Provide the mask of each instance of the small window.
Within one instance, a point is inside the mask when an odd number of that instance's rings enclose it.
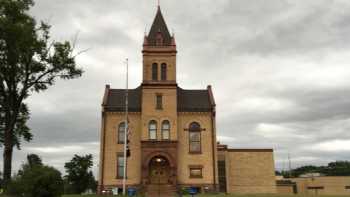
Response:
[[[164,120],[162,123],[162,139],[165,140],[169,140],[170,138],[170,124],[168,120]]]
[[[350,190],[350,186],[345,186],[346,191],[347,190]]]
[[[158,80],[158,64],[157,63],[153,63],[152,66],[152,80]]]
[[[152,140],[156,140],[157,138],[157,124],[155,120],[151,120],[153,121],[150,121],[149,126],[149,139]]]
[[[317,190],[324,189],[324,186],[310,186],[308,187],[307,188],[307,189],[312,190]]]
[[[156,95],[156,109],[162,109],[163,108],[162,103],[162,95],[158,95],[160,94]]]
[[[199,124],[195,122],[194,122],[190,124],[189,131],[189,152],[192,153],[201,153],[201,129]]]
[[[161,80],[166,80],[167,78],[167,65],[164,63],[162,63],[161,66]]]
[[[202,175],[202,168],[200,167],[190,167],[190,178],[200,178],[204,177]]]
[[[125,122],[123,122],[119,124],[118,129],[118,134],[117,138],[118,144],[122,144],[124,143],[125,135]]]
[[[123,153],[118,153],[117,156],[117,177],[118,179],[122,179],[124,174],[124,157]]]

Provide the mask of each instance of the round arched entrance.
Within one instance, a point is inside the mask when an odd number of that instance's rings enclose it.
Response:
[[[142,169],[142,183],[147,185],[152,184],[165,184],[176,185],[176,163],[174,159],[171,155],[166,152],[160,151],[156,151],[146,155],[143,160]]]
[[[171,169],[170,164],[167,158],[159,155],[160,156],[155,156],[150,160],[149,165],[149,176],[150,184],[168,184],[172,181],[170,180],[171,176]]]

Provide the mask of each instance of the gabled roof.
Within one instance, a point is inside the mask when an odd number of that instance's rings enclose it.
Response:
[[[106,111],[112,111],[121,112],[125,111],[125,96],[126,92],[125,89],[109,89],[104,100],[103,106]],[[131,112],[140,112],[141,110],[141,87],[139,87],[135,89],[129,89],[128,92],[128,110]]]
[[[149,33],[147,37],[148,44],[151,45],[156,45],[157,37],[157,36],[159,33],[162,37],[163,41],[163,45],[169,45],[171,44],[171,40],[172,38],[169,32],[165,21],[162,14],[159,6],[154,20]]]
[[[215,110],[215,103],[212,102],[210,96],[210,89],[194,90],[185,90],[178,87],[177,90],[177,112],[210,112]],[[110,89],[107,86],[105,94],[102,105],[105,111],[120,112],[125,112],[125,89]],[[142,90],[141,85],[135,89],[128,89],[128,99],[129,105],[128,110],[131,112],[141,112],[142,98]]]
[[[209,92],[207,89],[199,90],[187,90],[179,88],[177,90],[177,106],[178,112],[208,112],[212,111],[212,105],[210,101]]]

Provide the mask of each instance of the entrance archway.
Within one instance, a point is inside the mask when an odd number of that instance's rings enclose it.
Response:
[[[176,165],[176,161],[172,155],[171,152],[169,153],[165,151],[153,151],[151,152],[143,155],[142,168],[142,184],[146,185],[161,184],[165,184],[176,185],[176,174],[177,170]]]
[[[150,184],[167,184],[171,183],[171,179],[170,181],[171,175],[171,169],[170,164],[167,158],[159,155],[160,156],[155,156],[150,160],[149,165],[149,176]]]

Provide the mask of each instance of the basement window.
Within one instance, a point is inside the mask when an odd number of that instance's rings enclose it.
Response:
[[[190,178],[200,178],[204,177],[202,175],[202,167],[200,166],[190,166],[189,168],[190,174]]]

